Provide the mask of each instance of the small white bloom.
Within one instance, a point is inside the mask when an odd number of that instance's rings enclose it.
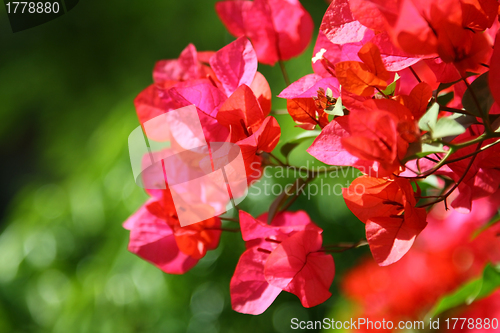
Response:
[[[321,60],[323,59],[323,55],[325,54],[327,50],[323,48],[318,52],[317,52],[315,56],[312,58],[312,62],[315,63],[317,62],[315,61]]]

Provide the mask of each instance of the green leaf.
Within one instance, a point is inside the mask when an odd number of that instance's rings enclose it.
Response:
[[[428,313],[427,317],[433,318],[449,310],[462,305],[469,305],[473,302],[479,300],[488,296],[500,286],[500,269],[489,264],[487,264],[483,272],[482,277],[467,283],[451,294],[447,295],[437,302],[437,305]]]
[[[491,94],[488,82],[488,77],[489,71],[480,76],[470,85],[470,89],[467,89],[462,99],[462,103],[465,109],[472,114],[478,116],[482,115],[476,104],[472,95],[471,90],[477,98],[480,107],[483,115],[487,115],[490,110],[494,100]]]
[[[442,187],[440,180],[437,176],[433,175],[429,175],[429,176],[422,180],[418,182],[419,186],[425,194],[427,190],[432,188],[433,190],[436,189],[441,189]]]
[[[308,139],[317,137],[317,136],[322,132],[318,130],[315,130],[311,131],[303,132],[294,138],[283,145],[280,150],[284,157],[288,157],[288,156],[292,150],[296,148],[300,144]]]
[[[464,133],[466,129],[466,127],[458,122],[462,121],[461,115],[439,118],[441,119],[437,120],[439,112],[439,104],[434,103],[431,107],[422,117],[419,121],[419,127],[421,130],[430,132],[433,139],[439,138],[458,135]],[[456,119],[460,119],[458,121]]]
[[[437,90],[437,94],[443,90],[444,90],[452,86],[461,81],[463,80],[461,79],[455,81],[447,83],[440,83]],[[477,75],[477,73],[466,72],[466,77],[471,77],[469,76]]]
[[[440,83],[438,87],[437,92],[439,95],[439,92],[448,88],[461,81],[463,81],[460,79],[455,81],[447,83]]]
[[[500,269],[491,265],[487,265],[487,266],[483,272],[482,284],[481,288],[478,293],[474,298],[469,299],[470,303],[469,304],[476,300],[484,298],[488,296],[492,293],[498,288],[500,287]]]
[[[400,77],[396,72],[395,79],[391,84],[390,83],[384,91],[382,92],[386,95],[392,95],[394,94],[397,82],[399,79]]]
[[[454,92],[452,91],[453,92],[446,93],[438,96],[437,99],[438,104],[442,105],[446,105],[452,101],[454,97]]]
[[[458,113],[455,113],[450,116],[453,120],[454,119],[460,124],[467,128],[473,124],[477,124],[477,122],[476,117],[470,115],[466,115]]]
[[[336,102],[335,106],[327,108],[324,110],[327,114],[335,116],[343,116],[344,114],[341,98],[339,97]]]
[[[414,142],[410,143],[405,156],[402,161],[404,163],[406,163],[408,161],[413,160],[418,158],[417,154],[421,152],[422,148],[422,146],[421,142],[417,141],[418,142]]]
[[[496,132],[500,132],[500,115],[496,114],[498,115],[490,115],[490,120],[492,124],[491,123],[492,129]]]
[[[424,131],[432,131],[436,125],[437,119],[439,112],[439,105],[435,102],[428,111],[423,115],[419,121],[419,128]]]
[[[429,143],[412,142],[409,146],[407,153],[403,160],[405,162],[419,158],[422,158],[429,155],[436,153],[443,153],[447,152],[443,148],[443,144],[439,143],[435,143],[427,144]]]
[[[443,117],[438,120],[434,128],[431,132],[433,138],[441,138],[451,136],[455,136],[464,133],[466,130],[466,128],[454,119],[451,117]]]
[[[423,143],[421,149],[421,151],[416,153],[415,155],[419,157],[424,157],[431,154],[438,153],[443,153],[447,152],[443,149],[443,144],[435,143],[436,144],[431,144]]]

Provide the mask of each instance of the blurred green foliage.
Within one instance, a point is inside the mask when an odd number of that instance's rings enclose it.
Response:
[[[367,249],[358,249],[335,256],[337,273],[332,291],[335,295],[326,303],[312,309],[303,309],[294,294],[282,293],[274,304],[261,316],[242,315],[230,310],[229,281],[244,245],[239,234],[224,234],[219,248],[211,252],[191,271],[183,276],[167,275],[127,251],[128,232],[121,227],[122,222],[146,200],[144,192],[134,184],[128,157],[127,136],[138,124],[132,99],[152,81],[151,74],[154,63],[160,59],[175,58],[190,41],[200,50],[216,50],[233,40],[219,21],[213,8],[215,1],[138,1],[134,2],[82,0],[74,10],[52,22],[15,34],[10,31],[5,10],[0,8],[0,79],[2,83],[0,117],[1,190],[0,279],[0,332],[289,332],[291,317],[307,320],[322,319],[333,305],[340,304],[337,285],[343,274]],[[356,241],[363,237],[363,228],[346,208],[340,196],[319,195],[312,198],[300,197],[291,209],[305,209],[324,230],[325,242]],[[304,55],[286,64],[293,81],[311,72],[312,45]],[[255,215],[265,212],[274,198],[250,194],[241,207]],[[276,96],[285,86],[278,67],[259,66]],[[283,131],[280,146],[301,132],[287,116],[278,116]],[[301,144],[290,156],[290,163],[299,166],[314,161],[305,151],[310,140]],[[303,2],[318,26],[327,7],[326,2]],[[284,101],[274,98],[274,109],[286,107]],[[282,184],[293,182],[292,177],[274,180]],[[340,178],[322,180],[331,183],[346,183]]]

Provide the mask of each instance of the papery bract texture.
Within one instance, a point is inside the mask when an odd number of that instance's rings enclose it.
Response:
[[[309,308],[322,303],[328,299],[331,295],[329,288],[333,281],[334,275],[334,264],[332,256],[321,252],[322,238],[319,233],[312,231],[302,231],[295,234],[281,243],[269,256],[266,262],[264,273],[267,281],[272,285],[294,294],[301,300],[303,306]]]
[[[334,267],[333,258],[321,251],[322,239],[321,234],[322,230],[313,223],[305,211],[291,212],[281,212],[276,215],[268,226],[267,222],[267,213],[256,219],[244,211],[240,211],[240,221],[242,236],[246,243],[247,250],[241,255],[230,284],[232,307],[238,312],[250,314],[260,314],[267,309],[282,290],[288,291],[298,296],[304,306],[311,307],[323,302],[331,296],[329,289],[334,277]]]
[[[424,208],[415,208],[416,200],[410,182],[402,177],[391,180],[362,176],[353,181],[349,188],[343,190],[343,195],[347,206],[360,220],[366,224],[366,236],[375,261],[382,266],[389,265],[397,261],[408,252],[419,233],[426,227],[426,213]]]
[[[232,1],[221,1],[216,4],[216,12],[230,33],[237,37],[245,36],[251,40],[255,48],[259,62],[266,64],[273,65],[280,60],[287,60],[302,53],[310,42],[313,28],[313,22],[311,17],[298,0],[263,0],[247,1],[236,0]]]
[[[124,228],[130,230],[130,241],[128,247],[129,251],[152,263],[166,273],[175,274],[183,274],[195,266],[198,260],[180,251],[177,245],[175,237],[171,228],[164,220],[157,217],[150,213],[144,205],[124,223]]]

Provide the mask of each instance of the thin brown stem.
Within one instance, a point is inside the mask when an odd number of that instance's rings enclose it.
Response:
[[[498,140],[494,142],[485,146],[480,149],[468,154],[463,156],[459,158],[453,159],[446,162],[445,164],[448,164],[460,161],[469,157],[476,155],[497,144],[500,143],[500,140]]]
[[[289,78],[288,74],[286,70],[285,64],[284,64],[283,60],[279,60],[279,65],[285,82],[288,87],[291,83],[290,79]]]
[[[323,246],[322,250],[323,252],[336,253],[341,253],[351,249],[353,249],[368,245],[368,242],[365,240],[360,240],[359,242],[353,243],[346,243],[334,244]],[[340,249],[332,249],[336,247]]]
[[[461,114],[473,116],[473,115],[466,110],[462,109],[452,108],[447,106],[441,105],[439,105],[440,111],[444,111],[456,113],[460,113]]]
[[[280,210],[282,211],[286,211],[298,198],[303,187],[307,185],[310,182],[315,179],[316,175],[312,175],[310,174],[308,178],[306,180],[299,178],[299,179],[294,186],[295,193],[294,194],[287,204]],[[300,183],[303,182],[302,184]]]
[[[377,87],[374,87],[384,98],[389,99],[391,98],[388,96],[381,90]]]
[[[268,153],[270,157],[272,157],[279,165],[283,167],[286,167],[291,166],[281,161],[280,159],[270,152],[271,153]]]
[[[442,201],[445,201],[445,207],[447,211],[448,209],[446,200],[455,190],[461,183],[465,178],[467,174],[472,166],[477,156],[478,155],[474,155],[471,159],[464,172],[461,176],[459,180],[453,185],[451,189],[444,194],[440,199],[434,201],[423,205],[417,208],[421,208],[431,206]],[[477,148],[479,148],[481,144],[482,143],[479,143]]]
[[[412,67],[413,66],[409,66],[409,68],[412,73],[415,77],[420,84],[422,81],[419,77],[418,75]]]
[[[432,168],[428,170],[422,174],[414,177],[406,177],[393,174],[396,176],[401,178],[414,179],[422,179],[432,174],[441,168],[452,153],[456,151],[454,147],[450,147],[450,148],[445,156]]]
[[[424,158],[433,162],[438,163],[439,163],[439,160],[437,160],[428,156],[424,156]]]

